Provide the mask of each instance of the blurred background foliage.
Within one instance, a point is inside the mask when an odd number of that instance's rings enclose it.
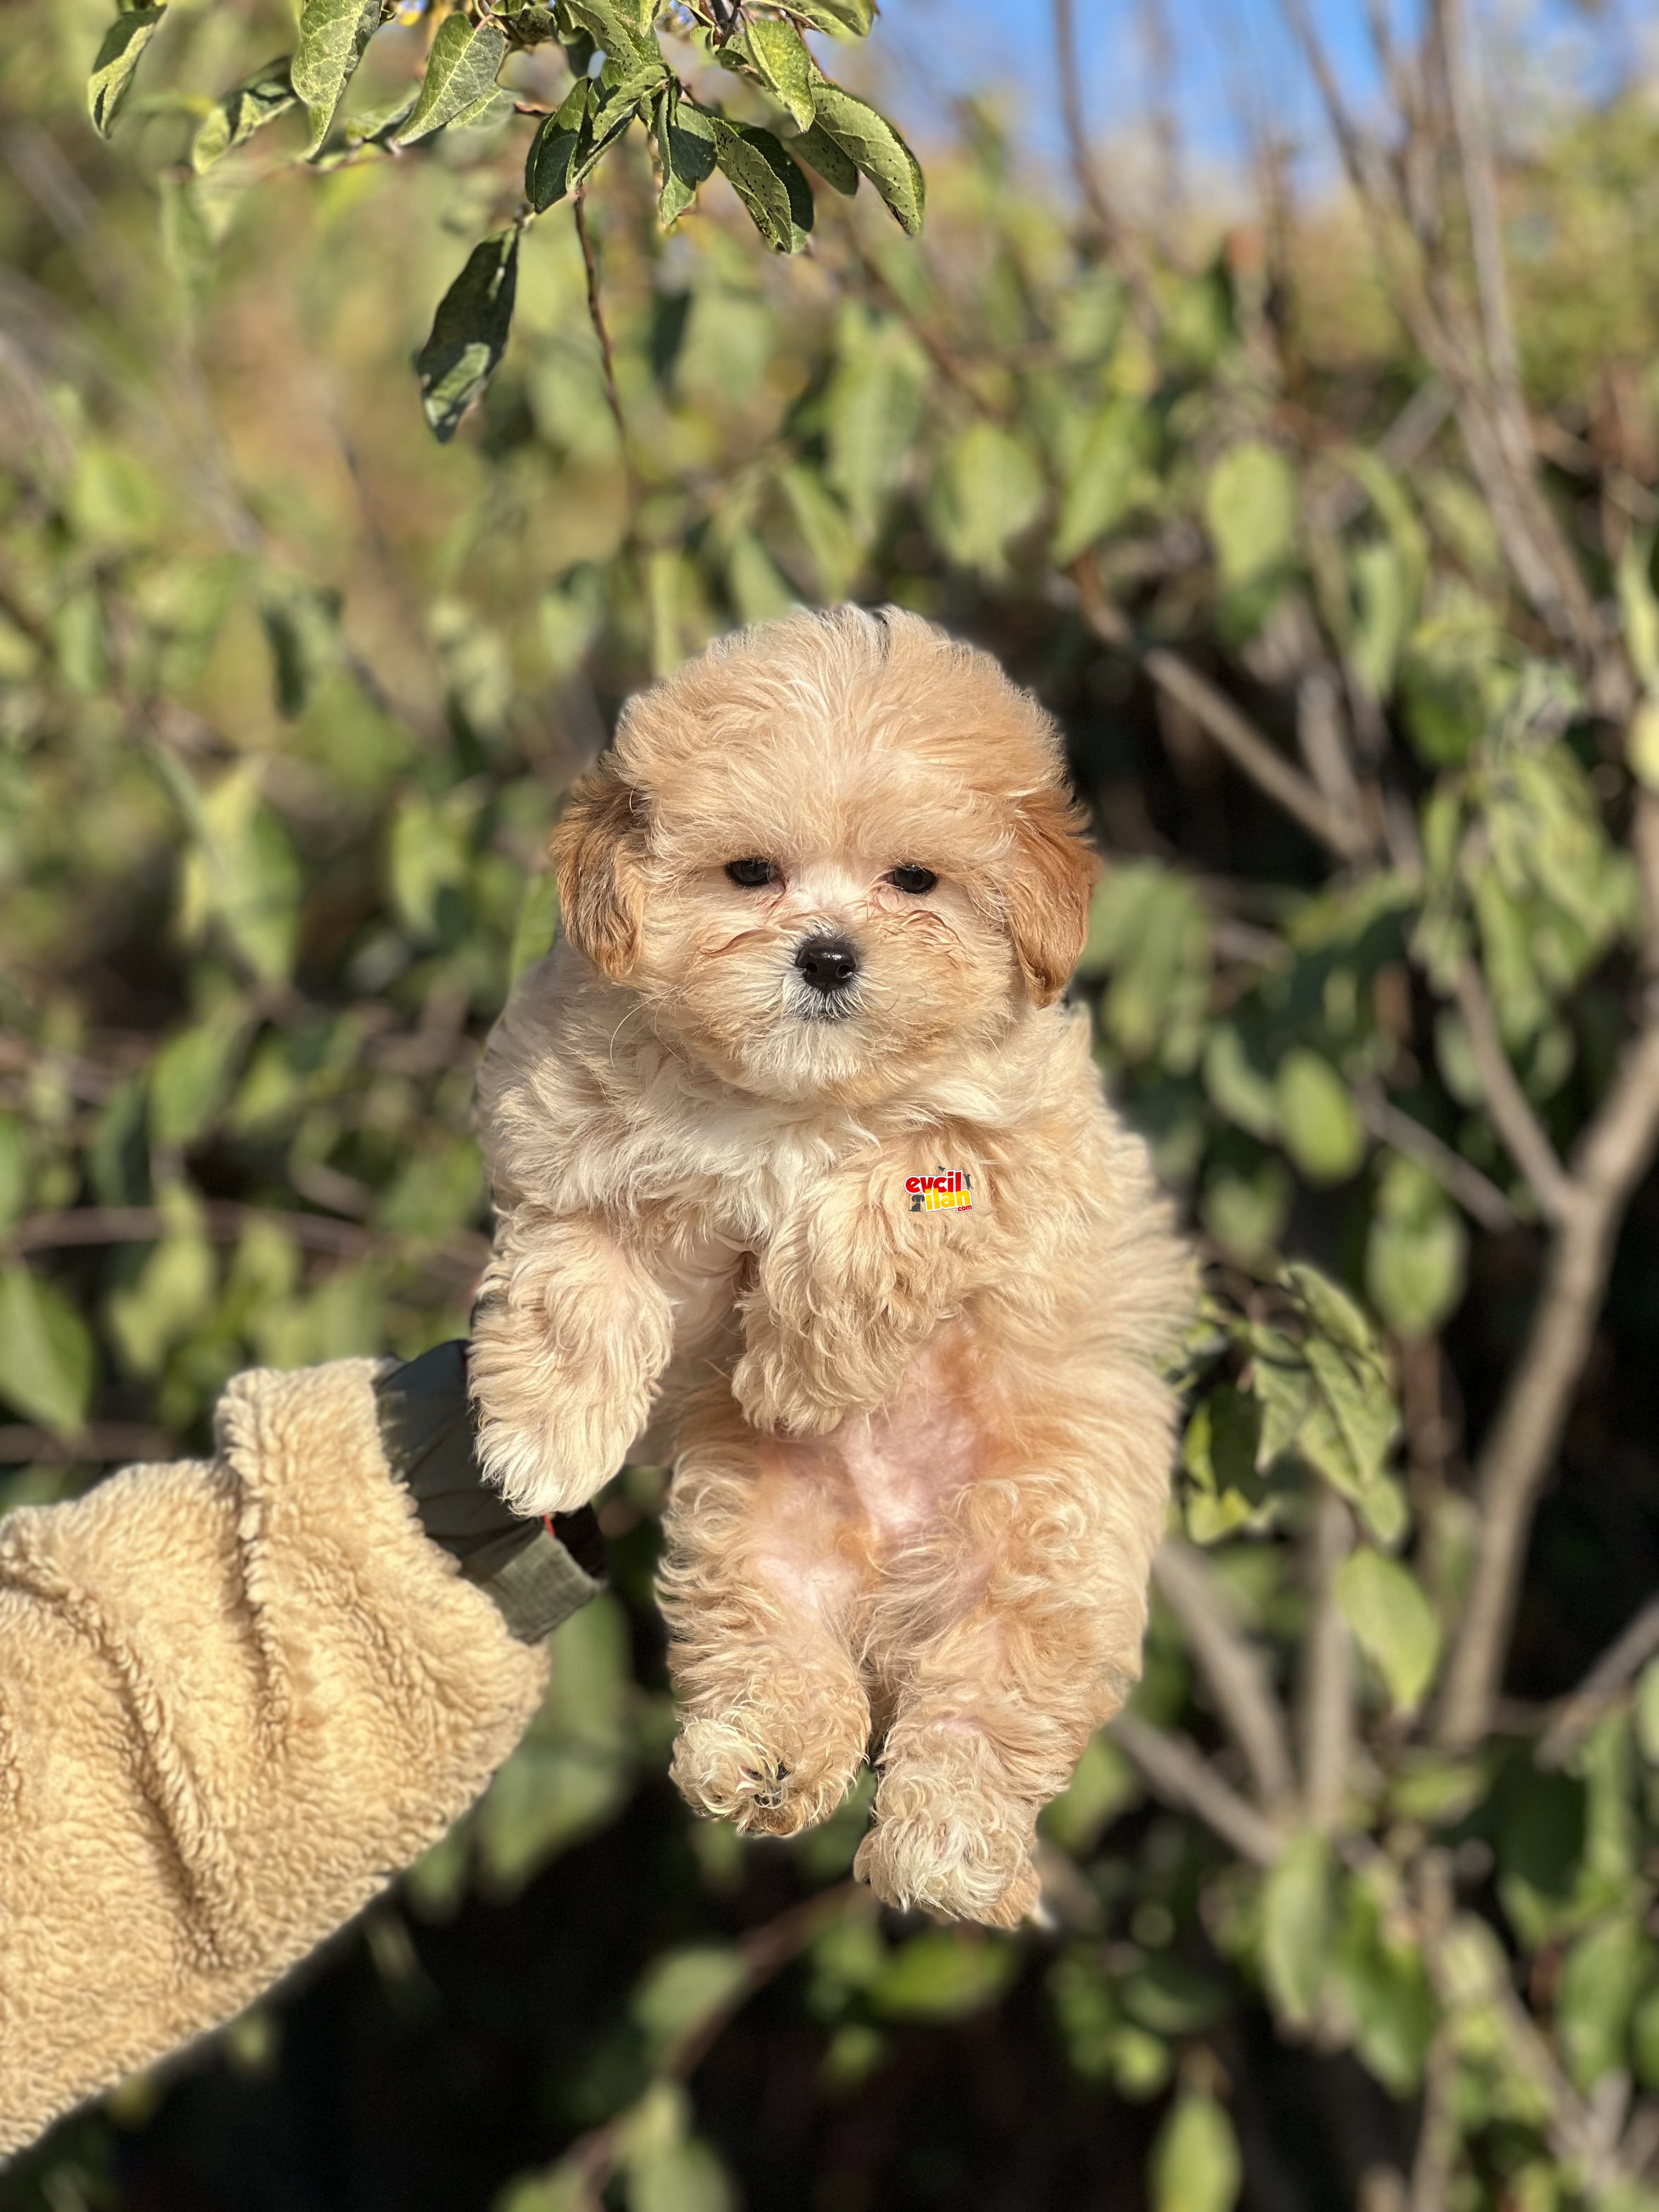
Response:
[[[101,7],[20,0],[5,15],[0,146],[0,1507],[70,1494],[121,1460],[206,1449],[214,1394],[239,1366],[418,1349],[463,1329],[489,1220],[469,1105],[477,1050],[516,974],[551,941],[547,830],[628,691],[733,623],[846,595],[914,606],[988,644],[1060,716],[1109,859],[1081,972],[1106,1075],[1203,1240],[1211,1287],[1141,1690],[1044,1820],[1045,1924],[1011,1938],[879,1918],[847,1877],[868,1796],[790,1848],[691,1823],[664,1780],[672,1719],[651,1589],[662,1472],[627,1470],[603,1500],[614,1589],[563,1629],[547,1709],[474,1815],[279,1994],[179,2063],[125,2085],[0,2178],[3,2207],[592,2209],[1152,2207],[1152,2212],[1641,2212],[1659,2203],[1659,1343],[1654,787],[1659,785],[1655,110],[1638,82],[1596,102],[1500,82],[1492,145],[1462,15],[1445,0],[1379,53],[1387,115],[1362,127],[1332,91],[1333,160],[1310,175],[1264,125],[1248,173],[1207,187],[1071,131],[1069,174],[1038,173],[980,105],[932,119],[926,236],[908,239],[874,194],[819,191],[805,250],[772,256],[724,178],[665,234],[645,129],[617,140],[577,222],[563,203],[517,230],[535,118],[580,90],[580,10],[404,154],[385,139],[442,28],[411,5],[373,40],[319,160],[269,58],[294,50],[294,20],[266,0],[138,12],[152,37],[110,146],[86,120]],[[517,240],[514,328],[483,403],[428,436],[410,362],[479,237]],[[750,70],[721,80],[732,127],[787,135],[800,123]],[[216,160],[227,88],[257,77],[281,111]],[[836,68],[877,88],[881,38]]]

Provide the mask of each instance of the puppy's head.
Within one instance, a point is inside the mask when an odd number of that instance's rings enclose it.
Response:
[[[912,615],[848,608],[799,616],[734,635],[629,703],[611,749],[572,794],[553,843],[564,927],[575,947],[609,976],[642,994],[659,1030],[743,1088],[781,1098],[828,1093],[858,1101],[893,1094],[953,1045],[997,1036],[1024,1006],[1055,998],[1081,950],[1097,864],[1065,787],[1058,739],[1048,716],[987,657]]]

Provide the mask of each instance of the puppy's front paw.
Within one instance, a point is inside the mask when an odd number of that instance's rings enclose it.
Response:
[[[550,1412],[547,1426],[530,1430],[505,1420],[480,1418],[476,1450],[483,1478],[500,1491],[507,1504],[521,1515],[534,1516],[570,1511],[591,1499],[620,1468],[632,1433],[624,1433],[617,1442],[616,1425],[593,1420],[571,1420]]]
[[[788,1836],[820,1823],[838,1807],[864,1763],[871,1721],[865,1699],[850,1695],[787,1699],[772,1695],[746,1703],[726,1717],[691,1717],[685,1721],[673,1753],[671,1777],[694,1810],[707,1816],[731,1820],[744,1832]]]
[[[854,1878],[869,1883],[881,1900],[900,1910],[919,1909],[937,1918],[969,1920],[1003,1929],[1016,1926],[1036,1904],[1042,1886],[1030,1856],[1034,1820],[1030,1808],[987,1784],[976,1758],[958,1756],[949,1745],[929,1745],[928,1752],[890,1766],[877,1793],[874,1826],[860,1845],[854,1863]]]

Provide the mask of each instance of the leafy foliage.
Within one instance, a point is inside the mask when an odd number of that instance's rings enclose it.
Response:
[[[562,1629],[549,1705],[486,1797],[311,1983],[255,2011],[179,2076],[129,2084],[0,2183],[0,2204],[125,2202],[222,2142],[328,2142],[410,2201],[590,2209],[821,2201],[971,2203],[1010,2174],[1032,2201],[1219,2212],[1249,2190],[1310,2205],[1382,2203],[1430,2129],[1467,2207],[1640,2208],[1659,2072],[1659,1956],[1649,1929],[1659,1832],[1659,1676],[1645,1650],[1586,1707],[1560,1706],[1654,1578],[1652,1194],[1559,1261],[1573,1212],[1555,1190],[1640,1050],[1650,952],[1640,871],[1659,656],[1651,538],[1659,437],[1643,179],[1659,149],[1638,100],[1543,145],[1507,190],[1560,225],[1516,271],[1532,418],[1554,425],[1540,496],[1571,522],[1605,665],[1538,615],[1458,424],[1382,309],[1382,278],[1343,210],[1304,210],[1275,264],[1244,228],[1121,265],[1009,167],[984,117],[933,157],[927,240],[915,163],[875,109],[823,76],[811,40],[870,29],[855,0],[656,27],[609,0],[429,15],[307,0],[293,53],[258,10],[137,10],[66,65],[58,13],[31,0],[9,24],[3,127],[29,127],[82,197],[0,184],[18,288],[0,301],[0,1443],[3,1505],[66,1493],[125,1457],[204,1449],[213,1395],[240,1364],[416,1350],[463,1328],[488,1217],[468,1102],[481,1037],[556,921],[542,852],[561,795],[631,688],[732,623],[848,593],[914,605],[989,642],[1060,715],[1109,855],[1080,973],[1102,1067],[1204,1242],[1210,1296],[1190,1352],[1171,1555],[1127,1727],[1097,1740],[1043,1826],[1053,1928],[1012,1939],[880,1921],[847,1879],[868,1796],[787,1850],[687,1824],[661,1779],[672,1722],[649,1589],[662,1473],[629,1469],[603,1501],[616,1591]],[[1443,1718],[1482,1567],[1475,1493],[1517,1382],[1555,1357],[1525,1333],[1551,1268],[1590,1280],[1575,1410],[1523,1568],[1502,1704],[1467,1735]],[[550,214],[595,179],[586,240]],[[276,2203],[240,2151],[228,2201]]]

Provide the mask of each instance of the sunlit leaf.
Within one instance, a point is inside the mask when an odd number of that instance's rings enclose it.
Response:
[[[1162,2128],[1153,2150],[1151,2165],[1152,2212],[1230,2212],[1237,2203],[1243,2179],[1242,2162],[1233,2126],[1223,2106],[1206,2094],[1189,2089],[1178,2095]]]
[[[77,1309],[57,1286],[20,1266],[0,1267],[0,1396],[27,1418],[58,1431],[73,1431],[86,1419],[94,1375],[94,1353],[91,1335]]]
[[[505,56],[507,45],[504,33],[491,21],[472,21],[459,12],[446,17],[434,37],[416,104],[398,133],[398,143],[410,143],[464,115],[490,91]]]
[[[902,228],[912,235],[921,233],[925,212],[925,186],[920,166],[897,131],[875,109],[820,76],[815,78],[812,88],[815,122],[871,182]]]
[[[380,0],[302,0],[298,40],[290,70],[293,91],[307,107],[310,131],[307,151],[315,155],[327,137],[346,88],[380,21]]]
[[[1358,1645],[1376,1667],[1396,1710],[1415,1711],[1434,1676],[1442,1644],[1438,1623],[1419,1582],[1405,1565],[1369,1548],[1359,1548],[1343,1563],[1337,1582],[1338,1601]]]
[[[107,138],[128,94],[141,57],[167,15],[166,0],[160,5],[124,8],[109,27],[100,46],[87,87],[88,109],[95,129]]]
[[[1204,515],[1224,581],[1231,586],[1248,586],[1289,560],[1295,550],[1297,530],[1297,486],[1289,463],[1277,448],[1249,440],[1231,447],[1212,468],[1205,490]]]

